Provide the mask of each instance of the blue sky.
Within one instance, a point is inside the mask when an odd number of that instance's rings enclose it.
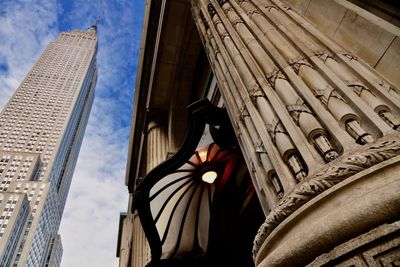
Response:
[[[41,0],[0,0],[0,107],[2,108],[49,42],[55,39],[60,32],[72,29],[87,29],[99,16],[98,36],[100,41],[98,55],[99,77],[96,89],[96,97],[85,135],[70,191],[60,230],[64,248],[62,267],[83,266],[107,267],[118,266],[115,256],[119,212],[127,210],[127,190],[124,184],[124,179],[135,78],[145,0],[94,0],[90,1],[80,0],[69,1]]]

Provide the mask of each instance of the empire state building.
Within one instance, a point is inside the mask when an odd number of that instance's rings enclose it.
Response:
[[[75,30],[61,33],[54,42],[50,43],[3,109],[0,114],[0,266],[60,266],[62,253],[62,245],[58,230],[84,133],[92,106],[97,78],[96,57],[98,45],[96,34],[96,24],[86,31]]]

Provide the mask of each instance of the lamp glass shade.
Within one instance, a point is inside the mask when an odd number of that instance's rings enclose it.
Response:
[[[210,211],[215,191],[225,183],[229,176],[233,168],[237,155],[225,149],[221,149],[218,145],[212,143],[201,148],[197,149],[191,158],[174,172],[170,173],[157,181],[150,190],[149,195],[150,207],[151,215],[161,242],[161,259],[168,259],[173,258],[178,259],[190,257],[200,257],[206,253],[209,239]]]

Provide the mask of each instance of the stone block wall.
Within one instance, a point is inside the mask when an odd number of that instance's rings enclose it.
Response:
[[[345,48],[355,54],[374,68],[392,83],[396,86],[400,86],[400,29],[396,19],[385,14],[378,16],[362,8],[357,1],[335,0],[286,0],[287,4],[304,16],[326,34]]]

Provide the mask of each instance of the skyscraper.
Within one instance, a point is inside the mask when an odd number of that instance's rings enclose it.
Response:
[[[54,42],[50,43],[13,95],[0,114],[0,266],[60,266],[62,249],[61,237],[57,234],[82,140],[94,98],[94,91],[97,79],[96,57],[97,49],[96,24],[85,32],[77,30],[62,32]]]

